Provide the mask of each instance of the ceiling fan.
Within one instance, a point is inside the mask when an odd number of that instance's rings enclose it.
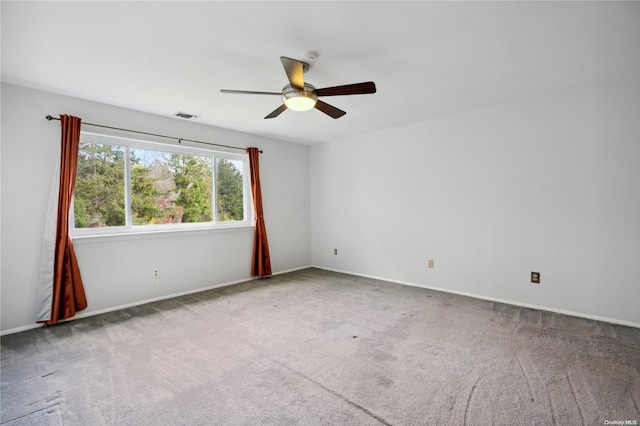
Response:
[[[268,92],[233,90],[221,90],[222,93],[243,94],[276,95],[282,96],[283,104],[263,118],[270,119],[279,116],[284,110],[289,109],[297,111],[305,111],[315,108],[335,119],[342,117],[346,112],[324,102],[318,99],[319,97],[364,94],[371,94],[376,92],[376,87],[374,82],[365,82],[317,89],[310,84],[304,82],[303,74],[310,67],[307,63],[286,57],[282,56],[280,58],[288,78],[290,84],[286,85],[281,92]]]

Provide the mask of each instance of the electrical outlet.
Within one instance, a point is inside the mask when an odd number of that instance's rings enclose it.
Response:
[[[159,271],[158,269],[154,269],[153,272],[153,277],[155,278],[159,277]]]
[[[540,282],[540,273],[538,272],[531,272],[531,282],[534,283],[539,284]]]
[[[434,267],[434,261],[431,259],[429,259],[428,262],[428,268],[433,269]]]
[[[334,250],[334,255],[337,255],[338,254],[338,250],[336,247]]]

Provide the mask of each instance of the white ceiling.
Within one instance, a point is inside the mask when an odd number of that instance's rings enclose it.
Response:
[[[181,111],[199,115],[197,122],[308,144],[337,139],[561,89],[583,83],[640,75],[640,3],[634,2],[327,2],[17,2],[1,1],[2,81],[167,116]],[[288,81],[278,57],[286,56],[300,60],[309,49],[319,53],[304,79],[318,88],[374,80],[378,90],[376,94],[322,98],[348,114],[336,121],[316,110],[301,112],[286,111],[274,120],[262,118],[282,103],[280,97],[220,94],[220,88],[279,92]]]

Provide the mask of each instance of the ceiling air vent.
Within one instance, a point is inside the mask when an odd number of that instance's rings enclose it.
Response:
[[[197,115],[187,113],[183,112],[178,112],[174,114],[176,115],[174,116],[185,119],[195,119],[200,117]]]

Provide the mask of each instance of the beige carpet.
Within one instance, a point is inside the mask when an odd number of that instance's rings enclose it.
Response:
[[[602,425],[616,421],[640,423],[640,329],[614,325],[314,269],[309,269],[265,279],[1,337],[1,421],[3,425],[498,425]]]

